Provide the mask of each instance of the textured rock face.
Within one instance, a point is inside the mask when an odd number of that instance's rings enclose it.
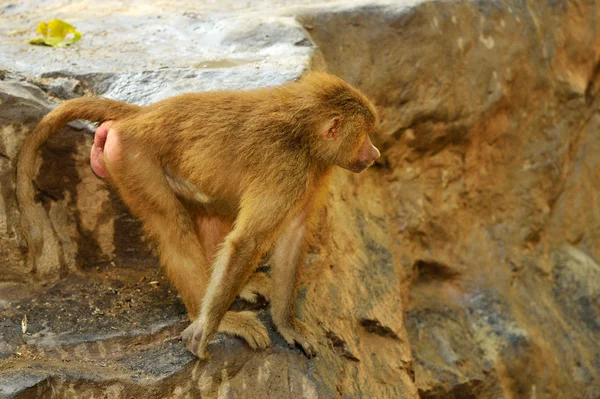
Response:
[[[394,259],[403,271],[405,320],[415,364],[416,383],[423,397],[471,396],[484,397],[594,397],[600,395],[600,340],[598,274],[600,257],[598,191],[600,176],[595,149],[599,147],[598,83],[600,44],[596,21],[600,11],[595,4],[577,6],[564,2],[529,8],[515,1],[503,4],[450,2],[423,5],[400,15],[380,8],[349,12],[340,20],[333,14],[314,15],[306,22],[319,28],[313,34],[331,71],[357,83],[381,106],[385,126],[379,141],[386,156],[386,171],[380,174],[386,193],[388,232],[398,243]],[[346,54],[362,54],[355,64],[334,62]],[[345,35],[332,34],[344,28]]]
[[[250,4],[247,10],[234,10],[235,4],[163,6],[158,19],[155,4],[140,2],[135,7],[107,9],[92,5],[54,7],[90,37],[62,52],[22,45],[23,37],[12,33],[0,46],[0,118],[0,255],[3,261],[0,281],[0,366],[0,395],[63,397],[73,391],[80,395],[172,397],[201,394],[208,397],[508,397],[600,397],[600,205],[599,130],[600,8],[594,3],[453,2],[369,2],[346,5],[318,1],[300,9],[284,2]],[[59,238],[54,264],[35,272],[58,280],[41,287],[19,283],[27,276],[14,196],[15,153],[29,130],[56,100],[94,93],[144,104],[184,91],[252,87],[290,80],[309,64],[338,74],[373,97],[381,113],[382,129],[374,139],[384,157],[373,169],[359,175],[336,171],[326,212],[321,215],[318,246],[312,249],[304,270],[297,311],[319,337],[320,355],[308,361],[298,350],[287,349],[274,331],[271,350],[254,353],[238,340],[222,337],[211,346],[212,362],[196,362],[175,338],[186,324],[183,308],[165,281],[135,222],[105,184],[93,176],[87,164],[91,135],[77,124],[52,140],[42,152],[38,180],[39,197]],[[2,34],[34,26],[43,13],[24,4],[1,8]],[[145,34],[165,29],[165,35],[145,42],[133,27],[111,41],[101,35],[138,24]],[[20,334],[22,315],[29,316],[29,334]],[[254,306],[269,326],[268,306]],[[103,18],[102,31],[94,18]],[[17,11],[28,18],[15,19]]]

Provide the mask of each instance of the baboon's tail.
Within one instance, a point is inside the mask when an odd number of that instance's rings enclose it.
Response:
[[[28,259],[29,267],[34,271],[36,260],[42,253],[45,238],[49,233],[44,226],[44,222],[47,217],[41,208],[37,208],[35,203],[33,182],[37,152],[40,147],[53,135],[69,122],[76,120],[86,120],[94,122],[100,122],[119,119],[139,111],[140,107],[122,102],[113,100],[90,97],[84,97],[64,102],[44,117],[26,139],[19,153],[17,167],[16,192],[20,213],[21,228],[27,240],[29,254]]]

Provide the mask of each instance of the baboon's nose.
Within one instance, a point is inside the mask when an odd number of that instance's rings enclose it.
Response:
[[[361,163],[370,164],[380,157],[380,153],[378,149],[373,145],[368,135],[362,145],[360,152],[359,150],[358,158]]]

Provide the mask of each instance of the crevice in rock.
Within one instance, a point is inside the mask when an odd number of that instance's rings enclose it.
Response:
[[[332,331],[327,331],[326,336],[329,340],[334,350],[339,356],[344,357],[352,361],[360,361],[349,349],[346,342]]]
[[[482,380],[471,380],[454,386],[449,390],[445,390],[437,388],[430,390],[423,390],[419,389],[419,395],[421,399],[446,399],[450,398],[461,399],[477,399],[484,384]]]
[[[460,276],[460,273],[449,266],[433,260],[425,260],[421,259],[416,261],[413,266],[415,274],[414,278],[416,282],[423,283],[438,281],[444,281],[453,280]]]
[[[360,324],[367,332],[375,334],[384,337],[390,338],[399,341],[401,341],[395,332],[390,328],[381,324],[378,320],[372,319],[361,319]]]
[[[538,230],[536,230],[531,232],[527,235],[525,239],[525,243],[531,245],[537,245],[540,241],[542,236],[542,232]]]
[[[589,105],[593,102],[597,95],[600,84],[600,61],[595,66],[590,79],[587,85],[585,92],[585,100],[587,105]]]
[[[38,183],[34,179],[33,181],[33,185],[36,191],[35,198],[36,202],[42,202],[46,207],[50,201],[54,202],[59,201],[59,198],[47,190],[41,188]]]

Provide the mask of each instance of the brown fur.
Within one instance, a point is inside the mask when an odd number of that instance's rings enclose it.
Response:
[[[143,221],[146,232],[157,240],[162,264],[181,295],[190,317],[195,320],[182,335],[187,347],[201,358],[206,358],[208,342],[218,328],[233,331],[262,348],[269,343],[264,328],[257,328],[252,319],[240,314],[240,324],[225,314],[264,254],[273,248],[272,275],[275,282],[272,297],[273,322],[289,344],[299,343],[307,354],[315,354],[315,343],[307,328],[293,317],[299,266],[305,261],[306,241],[316,212],[325,201],[329,172],[336,165],[357,172],[369,166],[380,154],[370,143],[369,135],[377,126],[377,117],[373,105],[358,91],[340,79],[328,74],[310,73],[299,81],[276,87],[240,92],[228,91],[180,95],[142,108],[115,101],[84,98],[65,102],[42,120],[22,148],[18,170],[18,197],[21,208],[22,225],[30,247],[30,261],[34,263],[41,244],[37,239],[32,183],[35,153],[45,140],[67,122],[76,118],[95,121],[114,120],[113,129],[118,132],[119,152],[104,155],[109,178],[133,213]]]

